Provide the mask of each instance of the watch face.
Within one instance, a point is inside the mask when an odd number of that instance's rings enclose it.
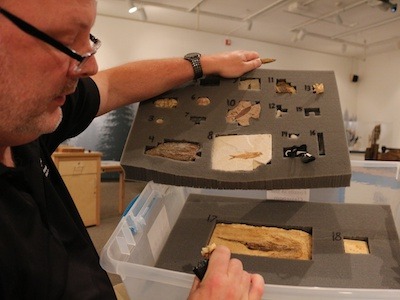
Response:
[[[186,54],[184,58],[189,59],[194,58],[198,58],[202,55],[200,53],[192,52],[194,53],[190,53]]]

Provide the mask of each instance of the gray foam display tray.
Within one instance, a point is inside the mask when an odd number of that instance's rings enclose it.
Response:
[[[217,77],[208,77],[141,103],[139,107],[122,155],[121,162],[128,180],[152,181],[172,185],[220,189],[282,189],[349,186],[351,176],[351,169],[340,104],[334,72],[328,71],[290,71],[258,69],[235,79],[224,79]],[[272,157],[271,162],[252,171],[241,171],[229,172],[211,169],[211,152],[213,140],[219,135],[252,135],[254,134],[272,134]],[[184,162],[145,154],[146,150],[166,141],[186,141],[200,144],[201,152],[197,160]],[[241,126],[237,124],[227,124],[225,117],[227,112],[242,100],[247,100],[261,105],[261,113],[259,119],[250,119],[250,126]],[[284,149],[304,144],[307,146],[307,151],[317,159],[309,163],[302,163],[299,157],[284,157]],[[258,78],[261,86],[260,90],[238,90],[240,80]],[[296,94],[276,93],[275,88],[277,81],[282,79],[296,88]],[[177,99],[178,107],[171,109],[155,107],[154,101],[166,97]],[[211,101],[210,105],[202,107],[198,106],[195,100],[199,97],[208,97]],[[326,91],[321,94],[314,94],[312,86],[316,83],[323,83]],[[278,108],[283,113],[281,117],[276,117]],[[298,135],[298,139],[289,138],[293,133]],[[157,124],[156,120],[163,118],[163,124]]]
[[[160,268],[192,273],[192,269],[201,259],[200,251],[208,242],[216,222],[227,222],[269,226],[290,229],[302,229],[312,234],[312,260],[307,261],[270,258],[241,255],[233,255],[242,261],[247,271],[260,273],[268,284],[276,284],[302,286],[357,288],[400,288],[400,245],[390,207],[385,205],[345,204],[338,204],[246,199],[191,194],[188,199],[155,265]],[[344,254],[343,238],[358,239],[367,239],[371,254]]]

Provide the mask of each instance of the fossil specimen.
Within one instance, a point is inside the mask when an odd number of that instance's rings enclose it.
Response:
[[[320,94],[324,93],[324,87],[323,83],[316,83],[312,85],[313,89],[313,93]]]
[[[261,108],[261,104],[256,104],[252,105],[250,101],[244,100],[243,100],[239,102],[237,106],[230,110],[228,112],[226,116],[226,122],[230,124],[237,122],[238,123],[242,126],[246,126],[250,125],[249,119],[251,118],[258,119],[260,115]]]
[[[160,144],[153,148],[146,150],[145,154],[153,156],[157,156],[171,159],[181,161],[194,161],[198,157],[197,155],[200,150],[200,145],[196,143],[186,142],[166,142]]]
[[[216,248],[216,244],[214,243],[210,244],[205,247],[202,247],[201,251],[201,255],[206,258],[210,258],[209,257],[211,254]]]
[[[271,63],[276,61],[276,59],[270,58],[264,58],[262,59],[261,60],[262,64]]]
[[[215,243],[218,245],[225,245],[230,249],[232,253],[256,256],[261,256],[286,259],[310,260],[312,256],[312,239],[310,234],[302,230],[288,229],[290,230],[275,227],[255,226],[235,223],[233,224],[217,223],[210,240],[210,243]]]
[[[159,108],[173,108],[177,106],[178,105],[178,101],[176,99],[172,98],[161,98],[163,99],[159,99],[154,102],[155,106]]]
[[[290,84],[292,83],[287,83],[285,79],[278,79],[276,85],[275,84],[275,89],[276,93],[286,93],[295,94],[296,92],[296,91],[295,87]]]
[[[200,97],[198,98],[197,99],[196,104],[200,106],[206,106],[210,104],[211,102],[209,98],[207,97]]]
[[[370,254],[368,244],[366,241],[360,240],[347,239],[343,239],[344,249],[345,249],[345,253],[358,254]]]
[[[157,123],[155,124],[163,124],[164,122],[163,118],[157,118],[155,122]]]
[[[261,88],[261,86],[260,79],[256,78],[247,78],[245,79],[241,79],[239,82],[238,90],[260,90]]]
[[[231,158],[229,159],[247,159],[259,157],[261,154],[262,156],[262,152],[245,152],[238,154],[230,155]]]
[[[268,164],[272,158],[272,136],[269,134],[260,134],[256,135],[238,135],[218,136],[213,139],[211,158],[212,169],[229,172],[242,171],[252,171],[259,167]]]

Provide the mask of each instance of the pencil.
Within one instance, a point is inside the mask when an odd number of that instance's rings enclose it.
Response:
[[[270,63],[276,61],[276,59],[270,58],[262,58],[261,60],[262,64]]]

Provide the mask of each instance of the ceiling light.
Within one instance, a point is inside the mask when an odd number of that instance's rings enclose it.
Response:
[[[252,20],[248,20],[247,23],[247,29],[249,32],[252,28],[253,23]]]
[[[394,13],[395,12],[397,11],[397,3],[393,3],[389,0],[380,0],[380,3],[379,8],[382,10],[386,11],[390,9],[390,11]]]
[[[290,12],[294,12],[298,10],[299,4],[297,1],[292,3],[288,6],[288,11]]]
[[[296,36],[297,40],[301,40],[300,41],[304,39],[305,35],[305,31],[302,29],[299,31],[298,32]]]
[[[145,21],[147,21],[147,15],[145,10],[143,6],[142,8],[138,10],[140,20]]]
[[[129,7],[130,7],[128,11],[128,12],[132,14],[133,13],[137,11],[138,9],[138,8],[134,3],[133,1],[129,1]]]
[[[302,30],[294,31],[293,30],[293,35],[291,39],[292,42],[295,42],[303,40],[306,34],[305,30],[301,29]]]
[[[135,6],[133,6],[127,11],[132,14],[133,13],[137,11],[139,9]]]
[[[287,9],[290,12],[296,12],[303,11],[307,11],[308,9],[305,5],[300,3],[297,1],[290,3]]]
[[[335,23],[339,25],[342,25],[343,23],[343,21],[340,15],[338,13],[335,17]]]

